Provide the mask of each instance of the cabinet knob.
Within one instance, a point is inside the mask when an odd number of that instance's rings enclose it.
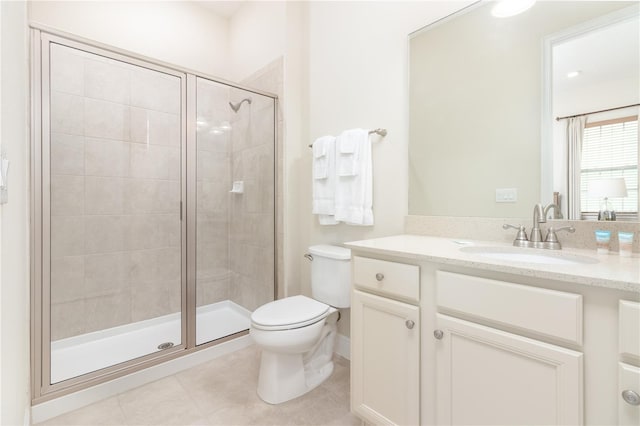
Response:
[[[377,281],[382,281],[384,279],[384,275],[381,273],[376,273],[376,275],[375,276]]]
[[[405,324],[408,329],[413,329],[415,325],[415,322],[411,320],[406,320]]]
[[[442,330],[435,330],[433,333],[434,337],[438,340],[441,340],[443,338],[444,334]]]
[[[637,406],[640,405],[640,395],[636,392],[632,390],[624,390],[621,395],[625,402],[626,402],[631,405]]]

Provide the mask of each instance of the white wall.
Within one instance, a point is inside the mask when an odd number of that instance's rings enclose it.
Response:
[[[305,194],[308,189],[305,182],[300,180],[308,153],[309,99],[309,42],[308,38],[309,16],[309,2],[288,2],[286,12],[286,39],[284,69],[284,97],[283,101],[284,129],[278,129],[284,133],[284,159],[283,163],[284,187],[284,216],[283,220],[284,234],[284,270],[285,288],[282,296],[301,294],[301,281],[300,260],[305,242],[301,242],[300,228],[307,219],[300,214],[300,194]]]
[[[337,243],[402,233],[407,212],[408,169],[408,71],[407,50],[409,33],[464,6],[466,2],[311,2],[309,6],[309,90],[308,139],[288,142],[301,147],[299,174],[295,177],[300,183],[300,192],[296,195],[301,224],[298,249],[289,260],[300,264],[302,293],[310,294],[310,274],[308,262],[301,257],[307,246],[320,243]],[[375,225],[371,227],[359,227],[342,225],[321,227],[311,212],[311,156],[307,146],[313,139],[326,134],[337,134],[343,130],[354,127],[371,128],[382,127],[388,129],[388,137],[373,143],[374,185],[373,203]],[[349,320],[341,321],[340,332],[348,336]]]
[[[130,1],[126,2],[114,1],[34,1],[30,3],[29,17],[31,21],[40,23],[64,31],[163,61],[219,77],[229,78],[228,55],[228,21],[194,2],[182,1]]]
[[[230,78],[234,81],[241,81],[250,75],[284,54],[285,48],[286,16],[287,2],[277,1],[251,1],[245,3],[232,17],[229,22],[229,54]]]
[[[0,207],[1,250],[0,267],[0,413],[0,424],[7,425],[24,424],[25,411],[29,406],[29,317],[28,196],[29,169],[28,164],[28,71],[27,12],[25,3],[2,1],[0,5],[0,43],[1,86],[0,91],[0,149],[10,161],[8,203]]]

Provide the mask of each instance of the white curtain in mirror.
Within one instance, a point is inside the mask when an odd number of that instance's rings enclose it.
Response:
[[[569,118],[567,122],[567,135],[569,162],[568,167],[569,171],[568,175],[569,183],[568,187],[569,193],[569,220],[579,220],[581,216],[580,189],[581,169],[582,143],[586,121],[586,116],[575,117]]]

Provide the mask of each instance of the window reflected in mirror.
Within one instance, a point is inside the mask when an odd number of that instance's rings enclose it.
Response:
[[[581,213],[583,219],[597,219],[599,211],[608,211],[609,208],[616,212],[618,220],[625,218],[636,219],[638,211],[638,116],[632,116],[623,118],[590,123],[586,124],[583,136],[580,177],[581,187]],[[607,200],[607,208],[603,209],[605,196]]]

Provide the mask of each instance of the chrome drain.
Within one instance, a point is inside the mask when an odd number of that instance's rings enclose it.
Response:
[[[160,350],[163,350],[168,349],[174,346],[174,343],[172,342],[166,342],[161,344],[156,347]]]

